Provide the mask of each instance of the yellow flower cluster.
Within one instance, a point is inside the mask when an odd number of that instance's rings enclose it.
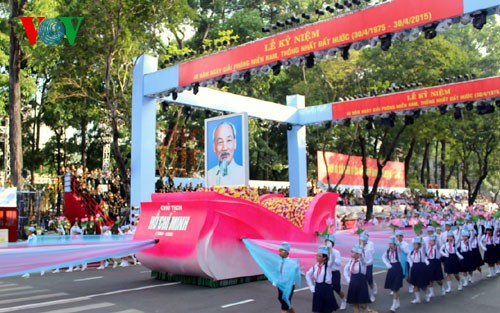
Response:
[[[247,200],[255,203],[259,203],[259,197],[257,189],[252,187],[244,186],[227,187],[223,186],[214,186],[209,188],[205,188],[201,191],[210,192],[216,192],[230,197]]]
[[[266,200],[261,203],[264,207],[278,215],[288,220],[292,223],[299,228],[302,228],[304,220],[305,214],[313,198],[311,197],[304,198],[274,198]]]

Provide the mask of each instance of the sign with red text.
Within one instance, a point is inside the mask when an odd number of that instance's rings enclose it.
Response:
[[[355,186],[364,186],[363,181],[363,171],[362,158],[358,156],[350,156],[343,154],[329,152],[325,152],[325,157],[323,157],[323,151],[318,151],[317,154],[318,181],[328,185],[328,175],[330,180],[330,186],[339,183],[341,177],[345,170],[344,178],[341,182],[342,185]],[[383,167],[383,174],[378,187],[387,188],[405,188],[404,166],[404,162],[396,162],[390,161]],[[377,175],[377,159],[367,158],[367,174],[369,178],[369,185],[372,186]]]
[[[387,33],[391,33],[463,14],[463,0],[421,0],[417,1],[396,0],[355,12],[287,31],[211,55],[193,60],[179,65],[179,87],[236,72],[253,68],[313,52],[336,47],[382,35]]]
[[[391,112],[417,109],[461,102],[473,101],[483,99],[500,97],[500,76],[495,77],[440,86],[398,93],[363,99],[334,103],[332,106],[332,120],[363,116],[376,115]]]

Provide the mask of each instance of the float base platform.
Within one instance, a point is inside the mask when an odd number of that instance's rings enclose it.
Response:
[[[241,284],[249,283],[257,281],[268,280],[264,275],[258,275],[246,277],[233,278],[229,279],[219,280],[215,280],[208,278],[199,277],[184,275],[177,275],[169,273],[153,271],[151,273],[152,278],[164,281],[173,282],[179,282],[187,284],[207,287],[214,288],[226,287]]]

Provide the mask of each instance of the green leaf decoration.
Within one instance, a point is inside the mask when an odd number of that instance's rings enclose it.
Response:
[[[328,229],[328,227],[326,228],[325,229],[320,235],[322,237],[327,236],[329,234]]]
[[[364,229],[360,228],[358,228],[356,232],[357,235],[359,235],[363,233],[364,231]]]
[[[441,225],[437,222],[434,220],[432,220],[431,223],[432,226],[435,227],[440,227]]]
[[[415,224],[413,228],[414,228],[414,232],[418,234],[420,234],[421,233],[423,228],[423,223],[421,222],[417,222],[419,223]]]

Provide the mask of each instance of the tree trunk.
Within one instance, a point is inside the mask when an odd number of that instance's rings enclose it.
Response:
[[[383,175],[383,169],[389,160],[395,149],[400,137],[406,128],[404,125],[398,132],[390,144],[389,148],[385,151],[385,155],[383,156],[383,160],[377,159],[377,174],[372,186],[371,191],[369,191],[369,178],[367,172],[366,138],[360,133],[358,138],[359,140],[362,158],[363,172],[363,182],[364,186],[363,191],[363,198],[365,199],[365,203],[367,207],[365,220],[368,221],[370,220],[373,213],[373,207],[375,198],[377,194],[378,186]],[[385,144],[385,140],[382,140],[382,143],[379,149],[379,153],[376,153],[378,156],[382,150],[382,146]],[[385,133],[383,138],[387,138]]]
[[[405,181],[405,185],[408,186],[408,176],[410,165],[411,160],[414,152],[414,149],[416,145],[416,139],[417,138],[413,137],[407,154],[404,160],[404,164],[405,168],[404,169]]]
[[[425,185],[425,173],[426,165],[428,157],[428,152],[430,144],[428,141],[425,141],[425,145],[422,162],[421,166],[420,177],[420,183],[424,185]]]
[[[434,181],[433,179],[434,185],[438,185],[438,157],[439,147],[439,143],[436,139],[435,143],[435,147],[434,164]]]
[[[10,8],[9,28],[10,36],[9,59],[9,110],[10,122],[9,126],[10,138],[10,150],[11,158],[10,162],[11,170],[11,184],[21,190],[23,183],[21,174],[23,165],[22,142],[21,113],[21,84],[20,80],[21,68],[21,50],[20,41],[17,34],[16,27],[17,18],[22,15],[26,0],[9,0]]]
[[[441,141],[441,151],[440,162],[441,160],[440,169],[440,188],[446,189],[448,188],[447,184],[446,175],[446,166],[445,162],[446,156],[446,140],[444,139],[442,140]]]
[[[484,155],[482,158],[479,152],[477,152],[477,156],[479,165],[479,177],[476,183],[472,192],[469,186],[469,190],[468,203],[470,207],[474,204],[483,182],[487,178],[489,167],[489,158],[490,154],[494,151],[495,147],[493,143],[495,140],[495,136],[493,133],[489,138],[486,150]],[[470,182],[469,185],[470,186]]]
[[[36,157],[36,136],[37,138],[36,131],[37,127],[36,126],[38,118],[37,117],[37,103],[35,98],[33,101],[33,109],[34,113],[32,129],[31,144],[31,156],[32,154],[30,167],[31,175],[31,180],[30,184],[34,186],[35,182],[35,166],[37,162]]]
[[[86,146],[87,124],[88,126],[87,119],[84,117],[82,117],[80,123],[81,121],[80,127],[81,125],[81,135],[82,139],[81,144],[81,163],[84,170],[85,170],[86,166]]]
[[[328,184],[327,189],[328,192],[331,192],[332,190],[331,183],[329,175],[328,162],[326,156],[326,150],[325,152],[326,146],[326,137],[325,140],[323,144],[322,152],[324,164],[325,165],[327,184]]]

